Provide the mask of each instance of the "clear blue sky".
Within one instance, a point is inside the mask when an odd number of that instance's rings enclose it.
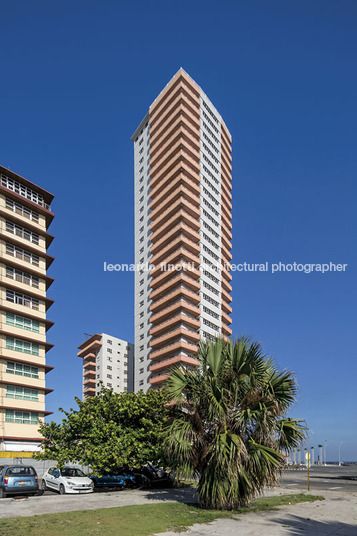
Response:
[[[133,274],[103,273],[103,262],[133,262],[133,151],[130,137],[152,101],[181,65],[185,68],[209,96],[224,118],[233,136],[234,239],[233,262],[326,262],[349,263],[346,273],[323,274],[235,274],[233,281],[233,334],[247,334],[261,341],[266,352],[275,356],[281,367],[295,370],[299,384],[299,399],[292,414],[306,419],[311,429],[310,446],[328,440],[328,458],[337,459],[337,445],[341,440],[343,458],[357,460],[356,391],[356,181],[357,5],[355,0],[281,0],[221,1],[203,0],[126,2],[79,0],[74,2],[22,1],[0,1],[1,116],[0,162],[54,193],[56,217],[50,231],[57,236],[49,252],[57,258],[49,273],[56,278],[49,295],[57,301],[47,316],[56,323],[48,338],[56,347],[48,353],[48,363],[56,367],[47,377],[48,386],[56,390],[47,398],[48,410],[72,407],[74,395],[81,395],[81,362],[76,356],[76,347],[85,339],[83,333],[106,332],[133,341]]]

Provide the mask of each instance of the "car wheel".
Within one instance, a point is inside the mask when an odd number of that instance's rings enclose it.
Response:
[[[44,493],[47,489],[46,481],[44,480],[42,480],[41,484],[41,488],[43,491]]]
[[[61,484],[59,488],[59,493],[62,495],[64,495],[66,492],[65,488],[63,484]]]
[[[6,492],[5,494],[3,488],[0,488],[0,498],[6,498],[7,496]]]

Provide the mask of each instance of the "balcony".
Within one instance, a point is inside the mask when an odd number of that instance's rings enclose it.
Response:
[[[222,310],[221,314],[222,316],[222,322],[228,326],[233,323],[231,319],[226,312]]]
[[[94,355],[93,352],[100,348],[102,346],[101,335],[97,334],[96,334],[79,346],[78,347],[79,351],[80,350],[77,354],[78,357],[84,357],[88,354]]]
[[[150,359],[153,360],[162,358],[168,355],[182,351],[195,355],[197,354],[198,350],[197,344],[193,344],[182,340],[180,340],[154,351],[150,351]]]
[[[228,336],[229,338],[232,334],[232,330],[229,327],[224,324],[222,324],[222,332],[223,334]]]
[[[156,118],[156,122],[160,119],[164,113],[173,102],[176,103],[176,100],[179,96],[194,103],[193,105],[197,110],[197,114],[199,114],[199,103],[200,89],[188,76],[184,71],[180,70],[166,87],[150,108],[150,113],[152,117]]]
[[[167,262],[166,259],[174,252],[180,247],[182,246],[192,254],[198,256],[201,250],[199,244],[193,241],[185,234],[182,232],[177,236],[165,247],[161,248],[152,246],[150,250],[153,255],[151,259],[151,264],[156,265],[163,261]]]
[[[96,373],[93,371],[89,369],[85,371],[83,375],[85,379],[86,378],[91,379],[95,379],[96,377]]]
[[[162,298],[151,304],[150,309],[152,313],[158,312],[173,303],[181,299],[186,299],[189,303],[198,304],[200,303],[200,297],[197,293],[193,292],[182,285],[178,286],[180,287],[174,289],[166,294]]]
[[[169,195],[173,191],[182,183],[193,192],[198,198],[200,194],[200,179],[198,175],[193,173],[187,165],[183,162],[179,161],[170,171],[170,173],[165,175],[165,177],[157,179],[155,183],[153,180],[150,184],[151,188],[150,195],[151,200],[158,198],[163,199],[165,195]]]
[[[165,247],[179,237],[183,237],[195,244],[196,248],[200,246],[197,245],[200,239],[198,232],[183,222],[179,221],[176,226],[166,230],[165,235],[158,239],[157,240],[156,233],[153,233],[152,238],[153,245],[151,246],[150,251],[153,255],[157,254],[159,252],[163,251]]]
[[[185,224],[189,228],[194,232],[196,232],[197,236],[201,226],[199,221],[191,216],[184,209],[180,208],[173,211],[169,218],[166,216],[164,219],[160,220],[162,224],[158,225],[151,223],[150,227],[152,231],[151,238],[151,242],[155,243],[166,235],[166,234],[171,232],[175,227],[181,223]]]
[[[174,192],[151,201],[150,204],[151,213],[150,216],[151,220],[154,221],[161,216],[163,212],[172,206],[175,201],[180,200],[186,211],[190,213],[192,217],[199,219],[200,217],[200,202],[199,197],[193,196],[191,191],[182,183],[181,183]]]
[[[198,139],[192,136],[189,130],[185,128],[184,122],[181,121],[181,124],[175,130],[170,132],[169,134],[165,133],[165,138],[161,137],[160,144],[150,151],[151,163],[153,169],[154,169],[167,159],[167,155],[174,151],[178,144],[184,143],[190,150],[194,154],[198,154],[200,149],[200,144]]]
[[[228,292],[227,292],[223,287],[221,291],[222,293],[222,301],[224,301],[228,304],[232,302],[232,298]]]
[[[158,336],[173,328],[173,326],[184,324],[196,331],[200,329],[200,322],[198,319],[184,313],[180,313],[171,317],[167,320],[151,328],[150,333],[151,336]]]
[[[173,251],[167,257],[163,257],[161,253],[159,253],[151,258],[151,264],[156,267],[151,271],[151,276],[155,280],[155,284],[151,284],[152,288],[156,288],[158,286],[157,282],[160,276],[164,274],[171,276],[179,272],[179,271],[187,273],[191,277],[197,279],[200,277],[200,273],[198,269],[200,266],[201,262],[198,256],[187,249],[184,245],[178,244],[177,248]],[[166,281],[169,277],[162,277],[160,281]],[[179,269],[175,267],[181,266],[183,267]]]
[[[228,303],[223,300],[222,301],[222,312],[223,310],[226,314],[230,315],[232,312],[232,308]]]
[[[167,282],[151,292],[150,297],[152,301],[158,300],[164,297],[176,286],[181,284],[186,286],[192,291],[198,293],[200,289],[200,282],[194,279],[188,275],[184,272],[179,272],[178,274],[174,273],[173,275]]]
[[[85,388],[83,392],[85,398],[91,397],[96,395],[96,389],[94,388]]]
[[[189,143],[181,137],[174,146],[170,150],[164,161],[163,159],[150,169],[150,175],[154,183],[158,180],[160,180],[168,174],[177,164],[179,162],[184,161],[198,176],[200,172],[200,165],[199,152],[191,147]]]
[[[200,139],[198,127],[194,127],[183,117],[182,113],[172,113],[166,122],[166,128],[163,130],[161,130],[161,135],[156,134],[153,140],[150,144],[150,154],[151,158],[153,158],[160,154],[166,147],[169,140],[173,140],[173,138],[176,132],[183,132],[190,136],[194,142],[198,143],[198,151],[199,149],[199,143]]]
[[[150,343],[151,348],[155,349],[159,349],[162,345],[170,341],[179,337],[183,337],[189,339],[190,344],[197,344],[200,339],[200,334],[196,331],[195,331],[183,326],[180,326],[166,332],[160,336],[152,339]]]
[[[150,372],[155,373],[161,372],[171,368],[174,366],[182,364],[187,366],[194,367],[198,366],[200,362],[198,360],[188,356],[182,355],[178,355],[158,362],[150,365]]]
[[[200,311],[199,307],[193,305],[187,302],[183,299],[176,302],[168,307],[151,316],[151,324],[160,324],[166,320],[167,320],[176,313],[186,312],[192,316],[197,317],[200,315]]]
[[[150,379],[149,381],[152,386],[158,386],[162,384],[168,379],[169,375],[167,374],[160,374],[162,375],[158,375],[151,378]]]
[[[88,378],[90,379],[86,379],[83,383],[84,386],[89,387],[94,387],[95,389],[96,380],[94,379]]]

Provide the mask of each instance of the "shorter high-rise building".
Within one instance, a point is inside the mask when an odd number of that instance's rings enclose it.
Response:
[[[112,388],[114,392],[120,393],[126,391],[133,392],[134,372],[134,345],[128,342],[108,334],[103,333],[101,334],[95,334],[78,346],[79,351],[77,356],[83,359],[83,399],[97,395],[102,387]]]
[[[47,319],[47,311],[54,301],[47,297],[47,291],[54,280],[46,274],[54,259],[47,251],[54,237],[47,231],[54,217],[50,206],[54,196],[39,185],[33,183],[10,170],[0,166],[0,451],[38,451],[42,437],[38,429],[45,416],[52,413],[46,410],[45,396],[53,390],[46,387],[45,375],[53,368],[47,364],[46,355],[53,345],[47,341],[47,331],[54,323]]]

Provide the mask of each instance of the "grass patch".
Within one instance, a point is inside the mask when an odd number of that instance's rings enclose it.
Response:
[[[0,533],[9,536],[21,535],[34,536],[148,536],[169,530],[174,531],[183,531],[195,523],[207,523],[219,518],[230,518],[235,515],[250,512],[264,511],[279,506],[304,502],[311,502],[324,499],[323,497],[303,494],[297,494],[257,499],[250,507],[237,511],[231,512],[202,509],[196,505],[181,503],[165,503],[130,506],[93,510],[67,512],[26,517],[9,518],[0,520]]]

